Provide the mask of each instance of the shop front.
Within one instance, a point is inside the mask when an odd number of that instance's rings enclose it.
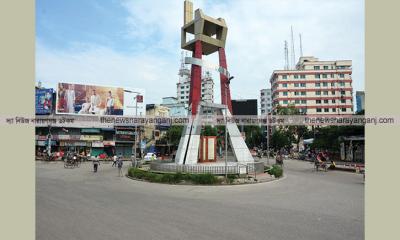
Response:
[[[131,157],[133,152],[132,150],[135,138],[135,132],[133,128],[117,128],[115,131],[115,151],[117,155],[121,155],[125,157]]]

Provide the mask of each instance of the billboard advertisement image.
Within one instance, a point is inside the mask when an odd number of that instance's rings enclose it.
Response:
[[[93,115],[135,115],[131,109],[136,107],[137,103],[131,101],[135,101],[136,93],[132,96],[132,91],[119,87],[114,87],[66,83],[59,83],[58,86],[56,106],[56,114],[70,114]]]
[[[35,113],[39,115],[41,115],[50,114],[53,108],[53,89],[36,89],[35,94]]]

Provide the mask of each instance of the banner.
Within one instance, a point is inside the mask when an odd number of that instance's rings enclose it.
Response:
[[[80,114],[103,115],[123,115],[124,103],[124,89],[117,87],[111,87],[64,83],[59,83],[58,85],[56,109],[56,114]]]
[[[38,115],[42,115],[49,114],[52,112],[53,106],[53,98],[52,93],[53,95],[53,89],[36,89],[35,94],[35,113]]]

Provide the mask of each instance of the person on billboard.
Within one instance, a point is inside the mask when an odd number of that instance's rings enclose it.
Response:
[[[51,108],[51,93],[47,92],[45,96],[45,98],[43,104],[43,108],[47,110],[50,110]]]
[[[109,94],[107,98],[106,109],[106,115],[112,115],[114,110],[114,99],[112,95],[111,91],[108,91],[108,95]]]
[[[66,107],[66,112],[69,113],[73,113],[75,112],[74,108],[75,104],[75,94],[74,85],[72,84],[70,85],[69,85],[67,90],[66,91],[65,95]]]
[[[99,107],[101,103],[101,101],[100,96],[96,94],[96,90],[94,88],[92,91],[92,96],[91,94],[90,101],[91,105],[89,111],[90,112],[93,114],[99,113],[100,109]]]
[[[80,114],[88,114],[90,113],[89,110],[91,106],[90,99],[89,97],[86,97],[86,102],[82,104],[81,110],[77,113]]]
[[[65,91],[64,87],[60,84],[59,90],[58,93],[59,94],[58,97],[58,106],[57,106],[59,111],[61,112],[65,112],[66,106],[65,95]]]

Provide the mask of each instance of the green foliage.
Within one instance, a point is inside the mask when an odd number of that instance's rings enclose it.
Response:
[[[217,177],[209,173],[205,174],[190,174],[190,180],[195,184],[202,184],[209,185],[217,183],[218,181]]]
[[[171,144],[176,146],[180,144],[179,143],[183,130],[183,126],[179,126],[173,125],[175,126],[171,126],[166,133],[164,140],[168,141]]]
[[[271,139],[271,147],[276,150],[278,150],[282,148],[289,147],[291,146],[292,138],[292,137],[288,131],[280,130],[278,129],[272,134]]]
[[[238,178],[238,175],[236,174],[228,174],[227,177],[227,181],[230,185],[231,184],[235,181],[234,180]]]
[[[141,179],[152,182],[165,183],[176,184],[182,182],[183,180],[192,182],[194,184],[207,184],[209,185],[218,183],[218,178],[211,174],[184,174],[180,172],[174,173],[156,173],[136,168],[131,168],[128,170],[128,174],[130,177],[134,177],[138,179]]]
[[[278,178],[282,177],[283,173],[283,170],[281,166],[277,165],[273,165],[271,169],[267,172],[271,175],[276,176],[274,177]]]
[[[208,126],[205,126],[202,130],[201,135],[206,136],[217,136],[217,129],[216,127],[212,127],[207,125]]]
[[[257,147],[261,145],[262,139],[262,132],[261,127],[257,126],[244,126],[244,131],[246,135],[246,143],[249,148]]]
[[[312,148],[319,149],[326,149],[332,151],[339,151],[340,147],[340,141],[339,137],[346,136],[352,136],[363,135],[365,134],[365,130],[364,126],[325,126],[327,127],[316,128],[316,136],[312,145]]]

